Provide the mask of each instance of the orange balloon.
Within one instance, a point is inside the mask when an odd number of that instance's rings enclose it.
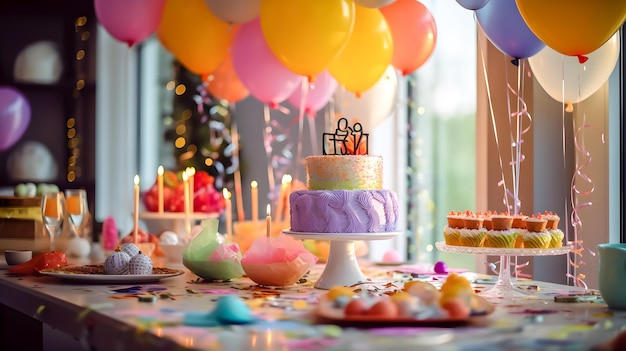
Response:
[[[232,41],[234,29],[231,25],[218,19],[208,8],[203,0],[167,0],[163,11],[162,18],[156,33],[160,43],[190,71],[199,75],[206,75],[214,71],[224,59]]]
[[[575,56],[585,55],[595,51],[606,42],[622,25],[626,19],[626,6],[623,0],[597,0],[593,1],[585,0],[515,0],[523,19],[534,34],[548,46],[564,55]]]
[[[423,65],[433,53],[437,37],[437,32],[434,18],[430,12],[423,4],[416,0],[397,0],[391,4],[380,9],[386,19],[392,33],[394,50],[393,57],[391,62],[394,67],[402,72],[403,75],[411,73]]]
[[[208,84],[206,89],[213,97],[225,100],[232,104],[245,98],[249,95],[249,91],[240,80],[235,71],[230,53],[228,51],[226,58],[218,67],[215,71],[208,75]]]

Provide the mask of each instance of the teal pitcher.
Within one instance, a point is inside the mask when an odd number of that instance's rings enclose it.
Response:
[[[597,247],[599,255],[598,269],[599,289],[604,300],[610,308],[615,309],[626,310],[626,243],[618,243],[610,244],[598,244]]]

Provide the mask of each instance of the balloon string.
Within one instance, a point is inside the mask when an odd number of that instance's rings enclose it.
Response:
[[[304,127],[304,119],[306,102],[309,88],[309,83],[307,79],[301,79],[301,96],[299,105],[298,120],[298,140],[297,147],[296,162],[299,162],[302,158],[303,131]],[[299,179],[299,167],[296,166],[295,175],[295,179]]]
[[[497,125],[495,119],[495,115],[492,101],[490,85],[487,73],[487,70],[484,56],[485,56],[483,48],[484,48],[484,41],[479,45],[480,49],[480,53],[482,70],[485,82],[491,121],[493,129],[496,146],[500,168],[501,178],[498,183],[498,187],[503,187],[503,203],[508,210],[510,207],[508,200],[508,194],[510,193],[505,180],[503,164],[498,134]],[[479,40],[484,40],[479,34]],[[474,17],[476,21],[476,16],[474,13]]]
[[[265,126],[263,135],[264,139],[264,146],[266,154],[268,180],[269,186],[269,197],[271,201],[274,198],[275,184],[274,174],[272,164],[272,128],[270,116],[270,107],[268,104],[264,104],[263,108],[264,114],[264,118]]]
[[[515,112],[511,112],[511,104],[510,95],[507,91],[507,103],[511,143],[511,168],[513,180],[513,200],[514,204],[513,213],[516,214],[520,213],[521,201],[519,198],[519,191],[521,168],[521,164],[524,160],[525,156],[522,152],[522,148],[524,141],[522,137],[525,133],[529,131],[532,125],[532,118],[527,108],[527,105],[523,98],[524,86],[523,72],[526,64],[526,60],[520,59],[517,66],[517,90],[511,86],[507,69],[505,67],[505,75],[508,89],[516,98],[516,108]],[[523,128],[523,118],[528,118],[529,122],[527,127]],[[504,55],[505,61],[506,63],[506,55]],[[515,135],[512,134],[515,129]]]

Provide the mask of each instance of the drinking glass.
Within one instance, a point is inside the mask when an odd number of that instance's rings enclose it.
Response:
[[[87,212],[87,204],[86,191],[83,189],[66,189],[65,194],[66,210],[70,224],[71,236],[83,237],[82,226],[84,220]]]
[[[55,239],[60,233],[65,216],[65,200],[63,192],[49,192],[42,195],[42,206],[41,204],[42,219],[50,237],[50,250],[55,251]]]

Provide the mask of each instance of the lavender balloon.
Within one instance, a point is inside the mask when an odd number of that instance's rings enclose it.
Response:
[[[522,17],[519,11],[515,0],[498,0],[488,2],[480,9],[475,11],[477,21],[488,38],[494,46],[504,53],[517,59],[521,59],[530,57],[534,55],[544,48],[545,44],[531,31]]]
[[[31,114],[31,109],[28,101],[21,92],[11,87],[5,86],[0,86],[0,151],[4,151],[16,143],[23,135],[29,125]]]
[[[465,8],[469,10],[477,10],[485,6],[486,4],[489,0],[456,0],[458,4]]]

